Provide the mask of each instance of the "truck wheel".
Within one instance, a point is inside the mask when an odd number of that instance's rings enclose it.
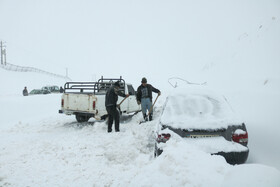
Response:
[[[90,117],[86,115],[80,114],[76,114],[76,120],[79,122],[87,122],[88,121]]]
[[[109,116],[107,115],[103,115],[102,117],[101,115],[101,120],[107,120],[105,119]]]

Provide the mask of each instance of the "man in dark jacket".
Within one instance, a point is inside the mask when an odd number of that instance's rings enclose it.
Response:
[[[119,132],[119,122],[120,116],[119,112],[117,108],[118,95],[124,97],[128,97],[129,95],[130,94],[125,95],[125,94],[119,91],[120,85],[119,81],[118,81],[114,83],[114,85],[109,88],[106,93],[105,104],[109,119],[108,122],[108,133],[111,132],[112,132],[112,126],[114,119],[115,121],[115,131],[118,132]]]
[[[60,93],[63,93],[64,91],[65,90],[61,87],[63,86],[60,86]]]
[[[141,105],[143,116],[145,120],[148,120],[148,117],[146,113],[148,109],[149,113],[149,119],[151,122],[153,114],[152,101],[152,92],[158,93],[159,96],[161,94],[160,90],[157,89],[152,86],[153,85],[147,84],[147,79],[144,77],[141,82],[142,84],[138,87],[137,92],[137,100],[138,106],[141,102]]]
[[[24,87],[23,94],[23,96],[28,96],[28,94],[27,87]]]

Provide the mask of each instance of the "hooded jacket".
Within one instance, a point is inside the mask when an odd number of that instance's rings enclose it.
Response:
[[[161,91],[155,88],[151,85],[150,84],[146,84],[146,85],[148,92],[148,96],[152,102],[152,92],[158,93]],[[138,87],[137,92],[137,101],[140,101],[141,103],[142,93],[142,88],[144,88],[144,86],[142,84]]]
[[[117,89],[117,86],[113,85],[115,86],[111,86],[106,93],[105,104],[106,107],[113,107],[111,106],[115,107],[117,106],[118,96],[118,95],[124,97],[126,97],[126,95]]]

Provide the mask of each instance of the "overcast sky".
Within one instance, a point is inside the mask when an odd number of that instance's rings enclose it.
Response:
[[[216,0],[212,1],[202,0],[193,1],[189,0],[177,0],[173,1],[161,0],[143,0],[139,1],[123,0],[118,1],[108,0],[104,1],[88,0],[0,0],[0,15],[1,19],[0,34],[0,40],[6,41],[7,51],[7,62],[22,66],[31,66],[58,74],[64,74],[68,67],[69,75],[73,80],[93,80],[101,76],[114,77],[121,75],[125,78],[139,83],[143,76],[147,77],[149,82],[159,82],[173,76],[177,76],[195,81],[197,73],[225,64],[249,64],[247,67],[258,65],[260,69],[265,70],[266,74],[276,74],[280,72],[280,58],[279,54],[280,44],[280,0],[226,0]],[[232,71],[230,75],[240,73],[240,66],[236,68],[232,65],[227,71]],[[245,77],[248,68],[243,73]]]

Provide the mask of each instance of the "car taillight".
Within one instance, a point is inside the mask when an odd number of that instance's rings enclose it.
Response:
[[[243,134],[233,134],[232,136],[232,140],[235,142],[243,144],[247,144],[248,142],[248,133],[247,132]]]
[[[161,142],[165,143],[170,139],[171,135],[167,133],[168,134],[159,134],[157,138],[157,142],[160,143]]]
[[[93,101],[93,105],[91,106],[93,106],[93,110],[95,110],[96,105],[95,101]]]
[[[62,99],[61,102],[61,107],[64,107],[64,99]]]

